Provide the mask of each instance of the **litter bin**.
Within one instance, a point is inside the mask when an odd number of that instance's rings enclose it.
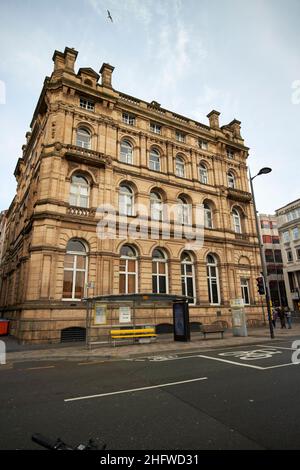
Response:
[[[0,319],[0,336],[7,335],[8,335],[9,329],[9,320],[4,319]]]

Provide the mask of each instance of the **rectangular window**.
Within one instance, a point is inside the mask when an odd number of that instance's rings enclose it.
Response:
[[[293,257],[292,252],[293,251],[289,250],[287,252],[286,250],[287,260],[288,262],[292,262],[293,261]]]
[[[262,220],[260,223],[262,229],[265,228],[270,228],[269,222],[267,221]]]
[[[151,132],[153,132],[157,134],[161,134],[161,125],[160,125],[156,123],[150,123],[150,128]]]
[[[182,132],[178,131],[176,131],[176,140],[179,142],[185,142],[185,136]]]
[[[242,296],[245,305],[250,305],[249,285],[249,283],[248,279],[241,279],[241,286]]]
[[[203,150],[208,150],[208,142],[201,139],[199,139],[199,147]]]
[[[282,233],[283,242],[286,243],[290,241],[289,231],[286,231]]]
[[[123,123],[133,126],[135,126],[135,116],[132,115],[128,113],[123,113],[122,115],[122,119]]]
[[[228,148],[226,151],[227,158],[233,159],[234,157],[234,153],[233,149]]]
[[[272,243],[275,244],[279,244],[280,243],[279,236],[272,236]]]
[[[300,247],[296,247],[296,250],[297,260],[300,260]]]
[[[265,258],[267,263],[273,263],[274,261],[273,251],[271,250],[265,250]]]
[[[93,102],[89,100],[84,98],[80,98],[80,107],[84,109],[94,111],[94,102]]]
[[[299,238],[299,229],[300,228],[296,227],[295,228],[294,227],[292,231],[293,235],[293,240],[298,240]]]
[[[281,250],[276,250],[274,251],[275,255],[275,262],[278,263],[282,263],[282,257]]]

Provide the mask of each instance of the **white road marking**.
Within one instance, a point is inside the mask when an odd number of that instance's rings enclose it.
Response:
[[[278,365],[265,367],[264,370],[272,369],[277,368],[289,366],[293,365],[297,365],[300,363],[285,363],[287,364],[282,364]]]
[[[223,359],[210,356],[199,355],[197,356],[201,358],[213,360],[230,364],[239,366],[244,367],[252,368],[260,370],[264,370],[264,368],[263,367],[247,364],[242,363],[238,362],[231,361]]]
[[[266,348],[273,349],[291,350],[292,351],[299,349],[297,348],[291,348],[285,347],[275,346],[271,346],[259,345],[257,346],[262,346]]]
[[[114,395],[130,393],[149,390],[157,388],[161,388],[166,387],[183,384],[195,382],[200,381],[207,380],[207,377],[200,377],[202,378],[197,378],[184,381],[169,383],[152,386],[133,389],[125,390],[101,394],[87,396],[77,397],[75,398],[65,399],[64,402],[76,401],[89,399],[105,397]]]

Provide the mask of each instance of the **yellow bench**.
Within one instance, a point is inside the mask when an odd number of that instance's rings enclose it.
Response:
[[[110,335],[112,340],[114,340],[114,345],[116,341],[118,339],[130,339],[149,338],[154,337],[154,339],[157,335],[155,333],[155,328],[150,327],[148,328],[140,328],[124,329],[120,329],[110,330]]]

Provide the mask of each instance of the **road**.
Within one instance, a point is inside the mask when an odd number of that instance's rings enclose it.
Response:
[[[0,449],[36,449],[37,445],[31,442],[31,434],[37,431],[53,438],[59,437],[71,444],[85,442],[90,438],[106,442],[109,449],[161,449],[300,449],[300,365],[291,364],[292,351],[292,339],[254,346],[217,349],[160,357],[144,357],[127,360],[88,362],[81,363],[70,361],[14,363],[12,368],[0,366],[0,393],[1,397],[0,420]]]

